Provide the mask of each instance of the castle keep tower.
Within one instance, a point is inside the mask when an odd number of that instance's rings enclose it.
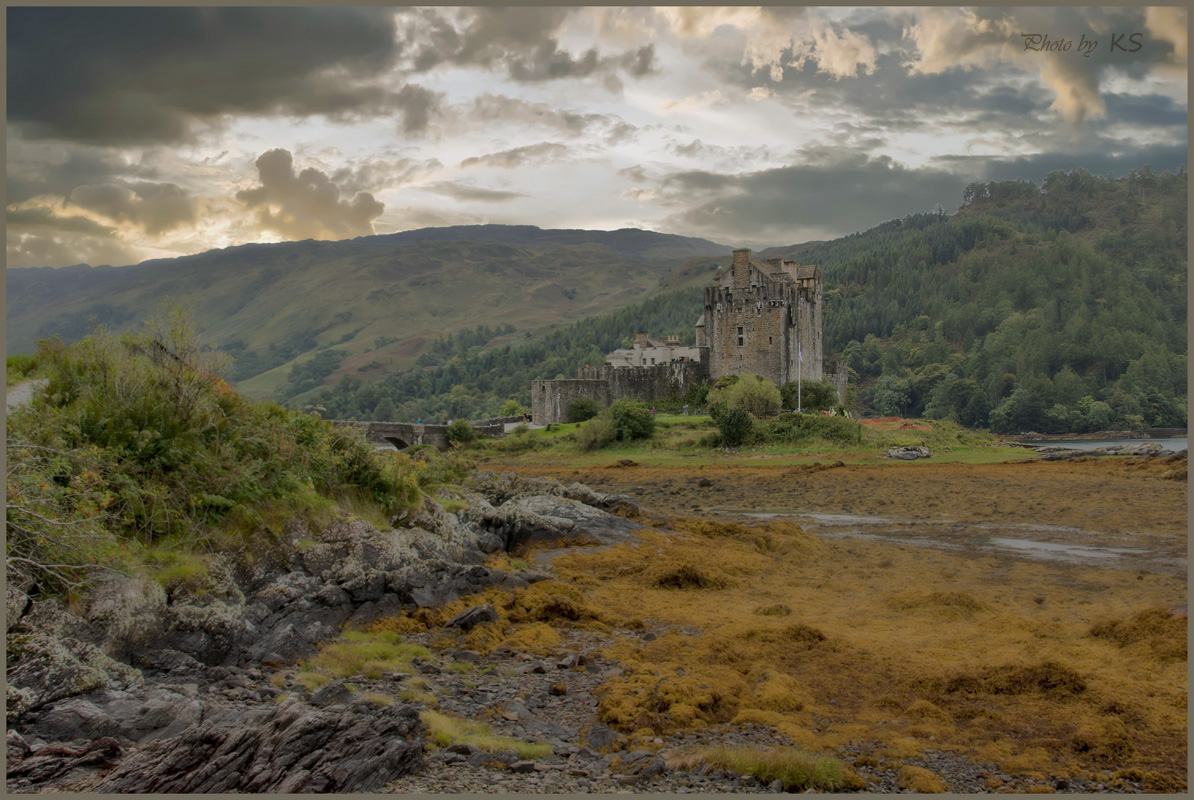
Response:
[[[781,385],[798,379],[819,380],[823,377],[822,354],[822,281],[819,266],[803,266],[794,261],[775,258],[765,263],[751,260],[749,249],[734,250],[731,268],[715,278],[715,285],[705,288],[705,312],[697,327],[698,340],[709,348],[709,371],[713,378],[731,374],[756,373]]]

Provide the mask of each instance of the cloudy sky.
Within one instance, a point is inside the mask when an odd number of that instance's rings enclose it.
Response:
[[[1157,172],[1187,164],[1187,22],[1185,9],[1165,8],[364,8],[9,8],[7,12],[7,266],[132,263],[249,242],[347,238],[430,226],[495,223],[598,229],[636,227],[758,248],[842,236],[912,212],[958,208],[963,187],[974,180],[1041,179],[1051,170],[1079,168],[1120,176],[1147,163]],[[1071,45],[1068,50],[1025,50],[1026,32]]]

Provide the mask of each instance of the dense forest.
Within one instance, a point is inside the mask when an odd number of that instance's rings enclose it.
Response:
[[[999,432],[1034,431],[1053,433],[1186,425],[1187,384],[1187,178],[1184,171],[1156,175],[1147,166],[1122,178],[1097,177],[1082,169],[1048,174],[1044,182],[1008,181],[967,186],[957,214],[917,214],[799,252],[801,263],[820,263],[825,280],[825,351],[849,364],[855,404],[860,412],[950,419]],[[530,380],[573,375],[582,364],[602,363],[606,352],[629,345],[635,330],[677,335],[690,344],[703,299],[699,288],[652,296],[638,305],[488,350],[476,335],[444,339],[414,367],[369,384],[346,375],[337,386],[305,400],[330,418],[433,420],[493,415],[508,398],[528,403]]]

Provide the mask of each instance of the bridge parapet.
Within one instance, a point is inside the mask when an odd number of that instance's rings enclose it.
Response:
[[[362,422],[331,420],[333,424],[357,427],[363,430],[366,436],[373,441],[388,441],[400,450],[419,445],[430,445],[444,451],[450,446],[447,434],[448,426],[435,424],[366,421]],[[500,439],[504,434],[504,417],[473,422],[469,423],[478,433]],[[522,417],[516,417],[509,420],[520,420]]]

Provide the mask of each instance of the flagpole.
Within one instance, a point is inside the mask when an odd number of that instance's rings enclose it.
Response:
[[[802,352],[802,343],[798,342],[798,403],[797,410],[803,413],[802,408],[802,365],[803,361]]]

